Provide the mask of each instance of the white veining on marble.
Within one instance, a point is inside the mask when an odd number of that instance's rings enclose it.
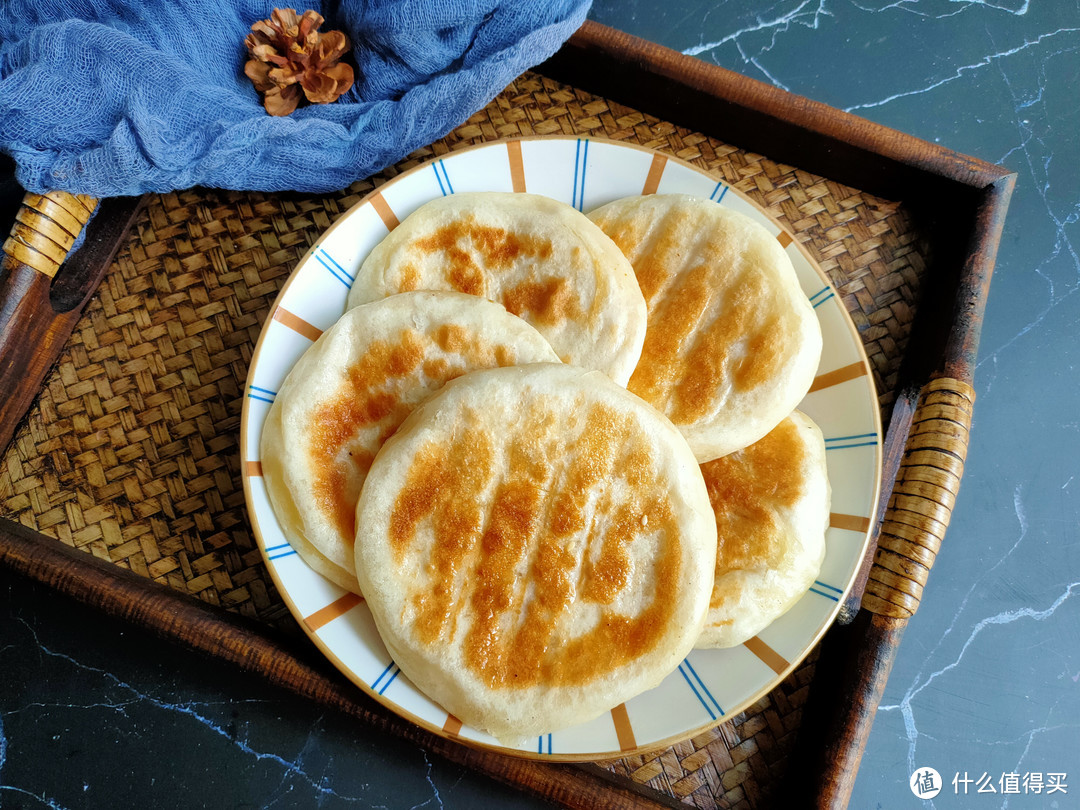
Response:
[[[693,56],[697,56],[731,42],[738,44],[739,38],[751,33],[770,31],[773,35],[773,45],[777,33],[783,33],[793,22],[814,29],[818,27],[819,16],[830,14],[825,8],[826,0],[818,0],[817,7],[810,11],[805,10],[813,4],[812,0],[804,0],[795,9],[768,20],[757,17],[754,24],[728,34],[717,40],[684,49],[682,53]],[[770,49],[771,45],[761,50],[766,51]],[[749,61],[741,49],[740,53]],[[810,21],[804,20],[810,16]]]
[[[966,652],[980,635],[989,628],[1028,619],[1041,622],[1052,616],[1080,587],[1080,581],[1070,583],[1048,608],[1040,610],[1028,607],[1004,611],[980,620],[974,625],[959,652],[951,662],[921,680],[921,670],[898,704],[879,705],[880,712],[900,711],[903,718],[908,741],[908,764],[910,773],[917,767],[916,750],[920,734],[915,722],[913,703],[916,697],[940,677],[959,666]],[[939,649],[941,642],[953,628],[952,623],[934,649]],[[962,611],[962,605],[957,614]]]
[[[684,55],[700,56],[728,44],[734,45],[744,63],[755,67],[774,86],[790,91],[762,62],[760,57],[776,46],[778,36],[788,31],[793,24],[812,30],[819,29],[821,17],[836,17],[827,0],[803,0],[794,8],[767,19],[758,14],[752,23],[708,42],[703,42],[681,50]],[[1021,0],[1010,5],[994,3],[987,0],[949,0],[960,7],[945,14],[934,13],[919,8],[919,0],[899,0],[875,8],[851,1],[851,6],[863,12],[874,14],[895,9],[938,20],[957,15],[974,8],[988,9],[1018,16],[1026,15],[1029,9],[1029,0]],[[965,73],[985,67],[994,61],[1014,54],[1039,43],[1045,38],[1079,29],[1063,28],[1043,35],[1037,39],[1011,49],[988,55],[975,63],[956,68],[953,75],[935,81],[926,86],[897,93],[876,101],[860,103],[843,108],[848,112],[882,106],[898,99],[924,93],[963,77]],[[747,54],[740,40],[750,34],[770,33],[770,42],[753,55]],[[705,15],[704,26],[711,12]]]
[[[982,365],[988,361],[996,362],[998,355],[1036,328],[1063,303],[1075,293],[1080,290],[1080,283],[1059,296],[1055,297],[1051,294],[1051,300],[1038,312],[1034,318],[1024,325],[1021,329],[1008,339],[991,350],[981,359],[976,363],[976,372],[980,369]],[[1055,246],[1055,253],[1034,269],[1037,274],[1042,275],[1039,271],[1047,266],[1058,254],[1058,246]]]
[[[130,699],[111,702],[99,702],[84,704],[49,704],[32,702],[0,714],[0,769],[6,761],[8,743],[4,733],[3,718],[36,708],[95,709],[108,709],[126,717],[125,708],[138,704],[149,704],[159,709],[188,717],[228,741],[242,752],[258,761],[274,763],[282,769],[282,788],[291,791],[294,787],[285,785],[285,777],[295,777],[306,783],[315,792],[318,802],[330,797],[341,801],[368,804],[369,800],[363,797],[345,795],[333,789],[327,777],[315,777],[308,773],[303,762],[307,745],[293,761],[276,754],[258,750],[204,713],[205,708],[213,706],[228,706],[257,701],[192,702],[180,703],[160,699],[126,683],[108,671],[78,660],[69,655],[51,649],[40,641],[34,628],[20,616],[18,620],[33,638],[36,646],[46,656],[63,661],[83,672],[92,673],[131,695]],[[431,775],[432,765],[424,751],[424,758],[427,765],[427,780],[433,791],[432,799],[416,807],[422,807],[434,800],[441,809],[442,801]],[[30,793],[17,787],[0,784],[0,790],[14,791],[32,796],[46,806],[61,809],[50,799]],[[271,807],[284,796],[279,794],[264,807]]]
[[[1023,764],[1032,746],[1033,741],[1039,736],[1043,734],[1066,729],[1080,729],[1080,724],[1071,723],[1069,724],[1060,724],[1052,726],[1044,725],[1027,731],[1019,738],[1013,741],[1001,741],[979,742],[988,746],[1003,745],[1012,745],[1026,738],[1026,743],[1023,750],[1012,768],[1011,773],[1023,774]],[[1046,711],[1047,720],[1057,707],[1060,701]],[[1002,810],[1007,810],[1010,800],[1007,796],[1002,805]]]
[[[971,64],[955,68],[952,74],[921,87],[895,93],[879,100],[850,105],[843,109],[847,112],[878,107],[900,99],[923,94],[962,78],[966,74],[989,66],[1000,60],[1041,44],[1046,40],[1063,34],[1076,33],[1080,28],[1062,28],[1049,33],[1041,34],[1034,40],[1027,40],[1021,45],[988,55]]]
[[[420,804],[414,805],[410,810],[418,810],[429,805],[434,801],[441,810],[443,810],[444,807],[439,790],[432,777],[432,771],[433,765],[427,754],[426,750],[422,750],[423,758],[425,766],[425,778],[433,793],[432,797]]]
[[[1000,5],[984,0],[950,0],[950,2],[968,5],[983,6],[993,9],[1004,11],[1019,16],[1025,15],[1029,11],[1030,0],[1022,0],[1017,4],[1019,8],[1011,8],[1005,5]]]
[[[1074,189],[1071,204],[1066,213],[1059,213],[1050,197],[1052,178],[1049,163],[1052,155],[1034,155],[1031,141],[1038,140],[1038,145],[1045,148],[1045,144],[1036,138],[1030,121],[1020,112],[1042,102],[1047,80],[1045,62],[1038,73],[1037,92],[1026,97],[1016,89],[1002,65],[998,65],[1001,78],[1013,98],[1017,129],[1020,134],[1019,143],[1003,156],[999,162],[1003,164],[1017,152],[1022,155],[1030,177],[1035,181],[1032,185],[1040,200],[1048,221],[1052,223],[1055,231],[1052,250],[1033,269],[1046,285],[1047,302],[1036,315],[1008,340],[986,353],[975,366],[977,371],[989,358],[996,362],[999,354],[1043,323],[1045,319],[1080,289],[1080,251],[1073,243],[1067,228],[1080,220],[1080,192]],[[1062,259],[1070,263],[1073,272],[1067,290],[1059,292],[1049,268]],[[1077,51],[1076,47],[1052,55]]]
[[[44,794],[39,795],[23,789],[11,786],[0,785],[0,793],[7,792],[29,797],[35,800],[43,806],[50,808],[50,810],[68,810],[67,808],[44,796]]]
[[[947,0],[952,4],[961,6],[947,13],[936,13],[919,8],[919,0],[898,0],[876,8],[859,4],[852,0],[851,4],[859,10],[874,13],[890,10],[901,10],[922,17],[938,20],[952,17],[974,8],[981,7],[1004,12],[1021,17],[1027,13],[1029,6],[1029,0],[1021,0],[1017,8],[1000,5],[984,0]]]
[[[33,799],[42,805],[57,810],[67,810],[43,794],[39,795],[18,787],[5,785],[0,782],[0,795],[6,792],[28,797]],[[2,778],[2,772],[7,760],[7,748],[8,744],[3,722],[4,714],[0,712],[0,778]],[[0,800],[0,808],[4,801]]]
[[[1029,606],[1001,612],[976,622],[971,628],[966,639],[951,662],[924,677],[925,666],[918,671],[898,704],[879,705],[878,712],[899,711],[903,720],[908,747],[907,756],[909,774],[917,767],[916,750],[920,738],[932,738],[927,733],[921,732],[916,724],[914,700],[938,678],[959,667],[968,649],[984,631],[995,626],[1006,625],[1025,619],[1045,621],[1080,588],[1079,581],[1069,584],[1048,608],[1038,610]],[[925,658],[926,662],[930,662],[952,634],[972,597],[990,575],[1007,563],[1028,536],[1029,524],[1024,502],[1024,484],[1017,484],[1013,492],[1013,506],[1019,529],[1018,536],[1009,549],[995,564],[984,571],[969,588],[957,607],[953,618]],[[1044,725],[1023,733],[1017,740],[1026,739],[1026,746],[1020,758],[1021,763],[1036,736],[1056,728]]]
[[[780,89],[791,92],[790,88],[784,85],[763,66],[757,57],[750,57],[747,61],[755,66],[772,84]],[[743,51],[740,45],[740,53]]]

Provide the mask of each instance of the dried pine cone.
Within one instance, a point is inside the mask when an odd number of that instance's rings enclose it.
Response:
[[[349,50],[349,41],[341,31],[320,32],[316,31],[325,18],[311,9],[298,18],[294,9],[273,9],[270,19],[255,22],[244,42],[252,58],[245,65],[245,73],[263,95],[264,107],[270,115],[285,116],[294,111],[301,100],[301,93],[312,103],[328,103],[334,101],[352,87],[355,73],[350,65],[337,61]]]

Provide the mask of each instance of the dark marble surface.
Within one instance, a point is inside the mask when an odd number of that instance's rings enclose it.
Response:
[[[601,0],[590,15],[602,22],[822,102],[1015,170],[1020,175],[999,253],[980,349],[973,441],[954,518],[922,604],[904,638],[859,774],[851,807],[1080,808],[1080,392],[1077,371],[1080,351],[1080,5],[1074,0],[785,0],[778,2],[666,0]],[[180,652],[0,572],[0,807],[443,807],[532,806],[534,801],[409,746],[375,738],[349,722],[245,677],[228,667]],[[1065,773],[1066,792],[1005,793],[1012,775]],[[911,772],[926,765],[940,771],[947,785],[933,802],[921,802],[906,787]],[[953,774],[969,776],[968,796],[954,795]],[[976,793],[984,773],[997,793]]]

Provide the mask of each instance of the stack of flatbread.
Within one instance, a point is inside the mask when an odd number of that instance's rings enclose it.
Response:
[[[783,248],[756,222],[704,199],[665,195],[622,199],[585,215],[565,204],[530,194],[455,194],[420,207],[374,249],[357,272],[346,312],[291,369],[268,415],[261,440],[264,476],[274,511],[291,544],[311,567],[342,587],[364,595],[388,652],[416,686],[461,720],[510,743],[590,719],[659,683],[696,646],[731,646],[752,637],[805,594],[822,564],[829,495],[821,431],[795,408],[810,387],[821,351],[820,329]]]

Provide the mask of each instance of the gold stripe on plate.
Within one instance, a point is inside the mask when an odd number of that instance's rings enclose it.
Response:
[[[309,340],[314,341],[321,337],[322,331],[305,320],[278,305],[274,312],[273,319],[276,320]]]
[[[382,196],[381,193],[376,193],[370,199],[370,203],[383,222],[388,231],[391,231],[400,224],[396,215]]]
[[[789,662],[776,652],[757,636],[754,637],[744,642],[744,646],[769,667],[778,674],[783,674],[789,666]]]
[[[870,518],[862,516],[850,515],[839,513],[830,513],[829,527],[865,533],[870,527]]]
[[[445,722],[442,728],[443,732],[454,737],[458,736],[463,725],[461,720],[449,713]]]
[[[633,750],[637,747],[635,736],[628,715],[625,702],[611,709],[611,715],[614,725],[621,752]]]
[[[861,360],[849,365],[839,368],[816,377],[807,393],[812,393],[866,375],[867,371],[866,365]]]
[[[667,157],[660,154],[654,154],[642,191],[642,195],[654,194],[657,192],[667,161]]]
[[[360,595],[353,593],[346,594],[323,608],[304,618],[304,622],[310,631],[314,632],[328,624],[335,619],[343,615],[364,600]]]
[[[506,144],[513,191],[517,193],[521,193],[526,192],[526,185],[521,144],[519,141],[508,141]]]
[[[250,477],[262,477],[263,473],[261,461],[244,461],[243,474]]]
[[[785,248],[793,242],[793,237],[786,230],[781,230],[777,237],[777,239],[782,247]]]

